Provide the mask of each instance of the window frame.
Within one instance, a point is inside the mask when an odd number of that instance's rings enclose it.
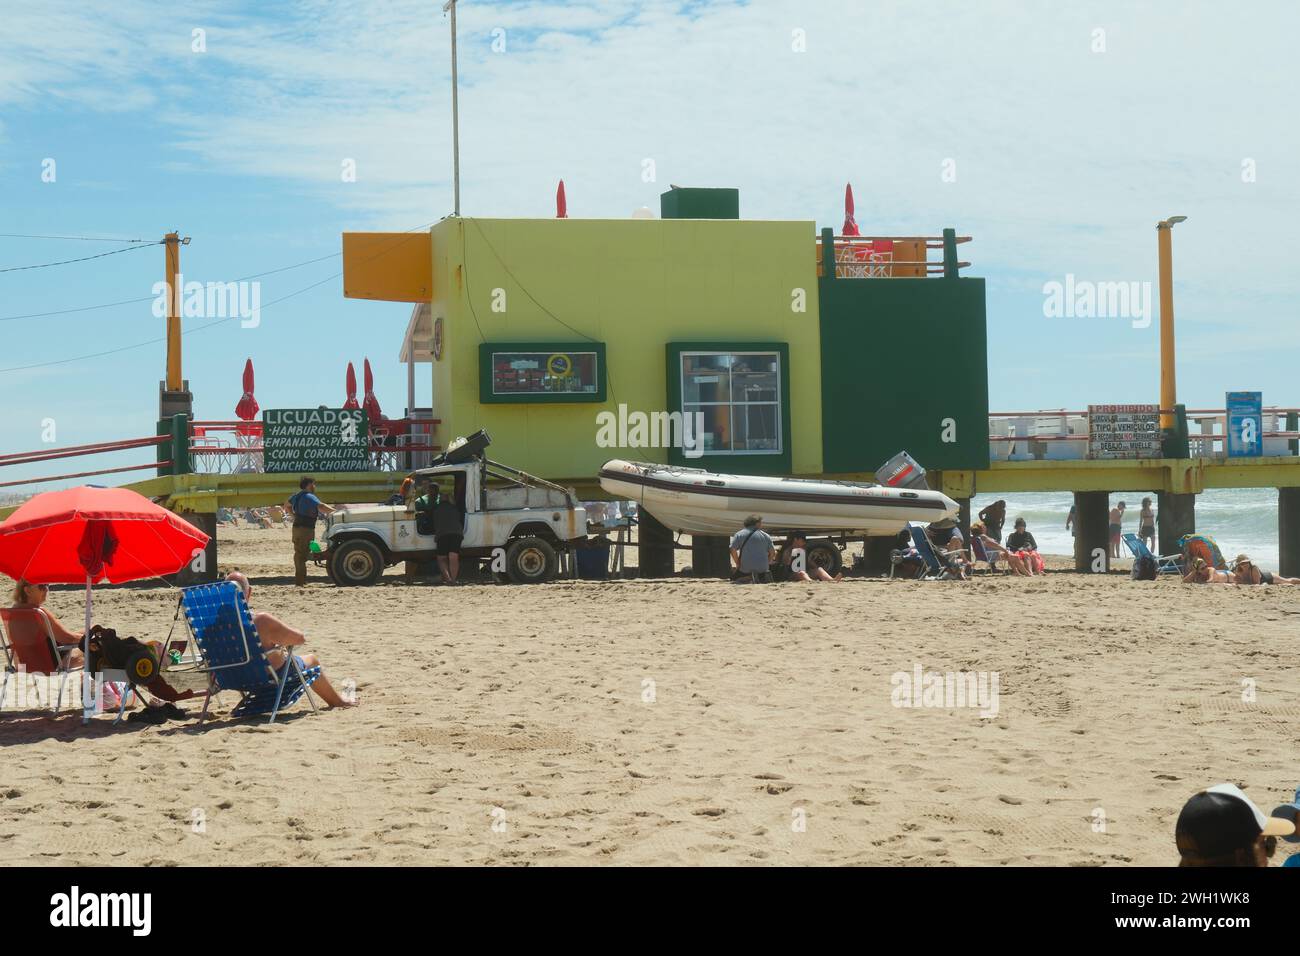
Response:
[[[481,404],[557,404],[604,403],[607,399],[607,361],[605,342],[531,341],[527,342],[486,342],[479,345],[479,399]],[[596,390],[590,393],[542,392],[495,393],[493,386],[493,356],[502,353],[535,353],[549,355],[557,353],[587,353],[596,355]]]
[[[772,341],[704,341],[700,342],[669,342],[666,348],[668,396],[667,406],[670,412],[684,413],[686,404],[684,358],[691,355],[720,355],[775,354],[777,358],[777,394],[775,402],[738,402],[729,396],[728,402],[690,403],[694,405],[725,405],[731,409],[775,404],[778,416],[778,448],[773,450],[708,450],[698,458],[687,458],[681,448],[669,448],[668,463],[738,473],[766,473],[787,474],[791,472],[791,445],[790,368],[788,343]]]

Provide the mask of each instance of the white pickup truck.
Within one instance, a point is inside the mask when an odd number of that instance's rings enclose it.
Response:
[[[498,580],[520,583],[538,583],[551,580],[558,574],[559,556],[587,538],[587,513],[572,491],[485,458],[483,451],[491,442],[486,432],[479,431],[460,446],[441,455],[430,467],[415,471],[411,477],[436,481],[453,495],[466,520],[460,557],[469,565],[486,558]],[[327,518],[319,558],[324,559],[329,577],[340,586],[366,586],[376,584],[386,567],[408,560],[429,561],[435,559],[435,539],[430,528],[409,502],[404,505],[366,505],[342,507]]]

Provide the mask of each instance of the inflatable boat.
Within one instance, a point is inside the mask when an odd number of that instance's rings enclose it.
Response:
[[[634,501],[673,531],[695,534],[732,534],[741,528],[746,515],[761,515],[766,529],[773,531],[841,532],[868,535],[893,535],[910,522],[927,523],[958,516],[959,505],[945,494],[919,487],[889,487],[877,484],[821,480],[716,474],[700,469],[613,459],[602,465],[598,476],[602,489],[615,498]]]

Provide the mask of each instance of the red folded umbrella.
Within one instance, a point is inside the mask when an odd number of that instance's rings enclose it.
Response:
[[[208,543],[209,535],[130,489],[107,489],[84,486],[39,494],[20,506],[0,526],[0,572],[35,583],[85,583],[85,656],[89,661],[89,636],[92,614],[91,584],[101,580],[117,583],[173,574],[190,562]],[[90,673],[83,671],[84,720],[90,719]]]
[[[372,429],[386,420],[382,413],[380,405],[373,391],[373,377],[370,364],[367,357],[363,365],[364,385],[364,395],[362,405],[366,413],[368,422]]]
[[[859,236],[860,234],[854,215],[854,201],[851,184],[846,184],[845,199],[845,221],[843,226],[841,235],[846,236]]]
[[[251,358],[248,358],[243,373],[243,394],[236,407],[235,412],[236,416],[243,421],[253,421],[260,409],[259,405],[254,395],[254,372]]]
[[[567,201],[563,179],[561,179],[558,185],[556,197],[557,214],[555,218],[567,218]]]
[[[352,361],[347,364],[346,377],[346,400],[342,407],[347,410],[357,410],[360,406],[356,398],[357,387],[354,367]]]

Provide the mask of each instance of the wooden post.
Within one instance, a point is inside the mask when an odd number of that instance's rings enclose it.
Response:
[[[1074,534],[1075,571],[1099,573],[1109,571],[1111,562],[1109,546],[1109,492],[1074,492],[1075,516],[1073,526]]]
[[[1179,552],[1178,541],[1183,535],[1195,533],[1195,495],[1157,492],[1158,511],[1157,518],[1159,553],[1163,556]]]
[[[674,573],[675,568],[674,533],[643,508],[638,511],[638,576],[642,578],[669,577]]]
[[[1293,577],[1300,577],[1300,488],[1280,488],[1279,493],[1279,572],[1282,576]]]

